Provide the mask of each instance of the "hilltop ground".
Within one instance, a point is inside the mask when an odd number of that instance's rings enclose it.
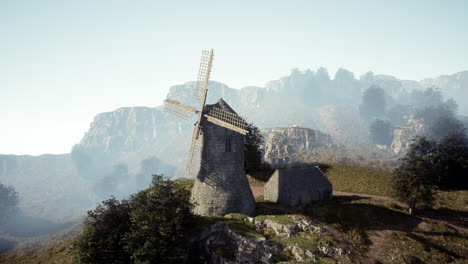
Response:
[[[248,178],[257,201],[257,211],[254,219],[258,222],[267,219],[282,224],[289,224],[302,219],[310,220],[326,232],[300,232],[290,237],[278,236],[268,228],[259,230],[242,216],[204,218],[202,222],[211,223],[218,221],[225,221],[232,231],[245,236],[262,237],[271,242],[299,248],[319,254],[318,262],[329,263],[466,263],[468,256],[468,197],[468,191],[436,192],[436,204],[430,209],[424,209],[417,216],[407,215],[406,206],[392,198],[390,188],[391,172],[386,170],[342,164],[333,164],[326,169],[327,176],[334,186],[334,199],[329,201],[319,201],[303,207],[287,207],[268,202],[263,200],[263,186],[265,182],[257,179],[266,179],[264,172]],[[0,257],[1,263],[72,263],[73,243],[80,231],[81,226],[78,224],[63,231],[31,241],[20,242],[17,246]],[[291,252],[286,251],[274,257],[277,262],[298,260]],[[177,182],[191,188],[193,180],[181,180]],[[345,253],[326,249],[344,249]]]

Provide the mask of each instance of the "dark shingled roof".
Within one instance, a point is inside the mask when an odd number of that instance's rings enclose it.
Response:
[[[212,109],[215,108],[219,108],[226,111],[236,114],[238,114],[221,98],[220,98],[217,103],[213,104],[205,105],[204,112],[207,113]]]
[[[304,167],[306,168],[301,168],[279,169],[278,172],[281,179],[281,183],[288,186],[290,188],[298,190],[306,188],[314,187],[312,188],[330,187],[331,184],[322,172],[318,167]]]

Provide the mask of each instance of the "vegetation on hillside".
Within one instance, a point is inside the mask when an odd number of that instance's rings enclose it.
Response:
[[[403,159],[399,167],[395,170],[394,175],[393,186],[395,193],[397,199],[408,204],[410,215],[413,211],[418,205],[429,205],[433,202],[432,186],[429,185],[430,181],[432,169],[432,165],[430,161],[431,157],[435,151],[434,142],[430,141],[425,138],[418,138],[411,146],[409,151]]]
[[[386,103],[385,98],[385,93],[383,89],[377,86],[372,86],[364,91],[361,104],[359,106],[359,111],[362,118],[368,120],[372,120],[384,116],[385,112]]]
[[[245,137],[244,148],[244,170],[248,173],[258,170],[262,167],[262,161],[263,153],[260,148],[264,142],[263,136],[260,134],[260,130],[252,123],[248,123],[246,129],[248,132]]]
[[[433,188],[456,189],[467,189],[468,165],[468,139],[464,133],[455,133],[444,137],[440,142],[429,140],[424,137],[419,137],[412,143],[408,152],[402,160],[400,165],[394,172],[393,188],[398,199],[408,204],[410,213],[415,209],[418,204],[425,205],[430,205],[433,200]]]
[[[75,258],[75,263],[179,263],[185,259],[188,252],[184,245],[184,239],[185,231],[190,227],[193,221],[189,199],[189,192],[186,188],[166,179],[159,175],[154,175],[151,187],[135,194],[127,200],[119,201],[113,198],[103,202],[94,210],[89,212],[84,224],[83,233],[78,240]]]
[[[7,217],[11,216],[10,215],[15,209],[19,201],[18,195],[14,188],[11,186],[6,186],[0,183],[0,225]]]

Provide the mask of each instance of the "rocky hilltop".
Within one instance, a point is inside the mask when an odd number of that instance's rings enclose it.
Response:
[[[273,167],[283,167],[294,161],[296,156],[310,154],[314,149],[321,148],[331,148],[333,144],[331,136],[322,132],[321,131],[307,128],[295,127],[291,127],[287,128],[274,128],[261,130],[265,140],[263,148],[264,150],[264,161],[268,163]]]

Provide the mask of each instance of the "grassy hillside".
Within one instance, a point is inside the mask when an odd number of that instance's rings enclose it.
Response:
[[[319,254],[318,263],[466,263],[468,256],[468,235],[466,231],[466,220],[468,216],[468,191],[438,192],[433,209],[426,209],[422,215],[408,215],[406,209],[390,199],[374,199],[362,196],[336,195],[334,199],[329,201],[318,201],[302,207],[287,207],[269,202],[257,197],[257,207],[255,221],[269,220],[282,224],[291,224],[300,219],[306,219],[327,230],[323,232],[300,232],[290,237],[277,236],[271,229],[258,229],[241,215],[232,214],[224,217],[200,217],[198,222],[199,226],[209,226],[218,221],[225,221],[232,231],[244,236],[265,239],[271,243],[294,246]],[[336,191],[368,194],[380,196],[391,196],[390,184],[392,175],[389,170],[357,166],[337,163],[330,166],[325,170]],[[71,263],[73,256],[73,243],[78,233],[70,234],[54,241],[47,246],[32,244],[24,244],[0,258],[0,263]],[[260,172],[261,175],[247,176],[252,188],[261,188],[266,182],[255,178],[265,178],[265,172]],[[318,253],[321,247],[336,248],[343,248],[348,251],[345,255]],[[276,262],[292,261],[295,257],[286,249],[275,257]],[[177,182],[190,189],[194,180],[177,180]]]
[[[390,170],[378,168],[368,167],[346,164],[334,163],[324,169],[326,175],[332,184],[335,191],[358,193],[382,196],[392,196],[391,183],[392,174]]]

